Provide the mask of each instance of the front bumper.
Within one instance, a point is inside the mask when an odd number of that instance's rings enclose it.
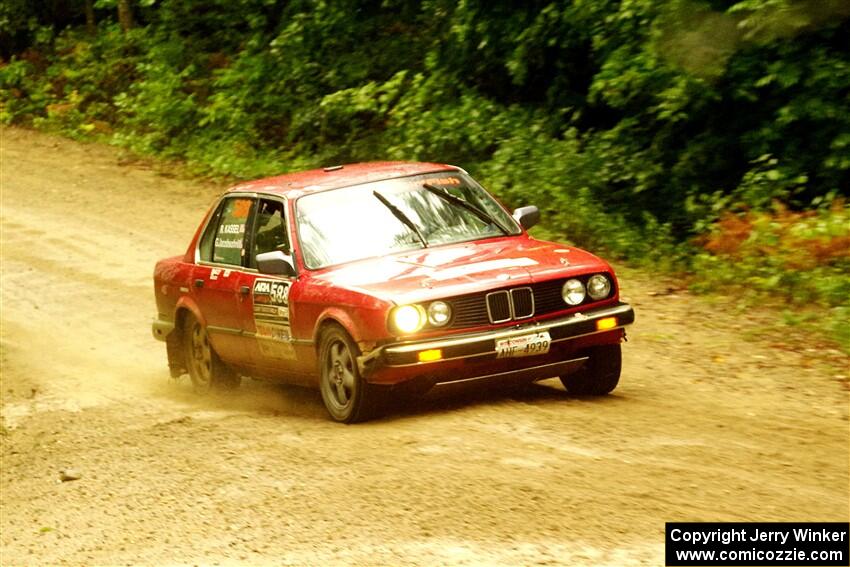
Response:
[[[357,359],[362,375],[367,376],[379,368],[431,367],[436,364],[459,360],[496,358],[496,342],[500,340],[540,332],[547,331],[553,344],[564,342],[601,333],[610,333],[634,322],[634,311],[630,305],[623,303],[573,314],[554,320],[519,325],[498,330],[450,336],[445,338],[397,343],[380,347]],[[419,354],[426,351],[440,351],[440,357],[433,360],[422,361]],[[601,320],[605,320],[604,326],[599,324]]]

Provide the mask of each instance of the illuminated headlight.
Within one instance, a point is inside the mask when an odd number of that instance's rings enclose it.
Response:
[[[435,301],[428,306],[428,320],[431,325],[438,327],[445,326],[449,321],[451,317],[451,307],[446,303],[442,301]]]
[[[565,282],[562,288],[562,296],[564,301],[569,305],[579,305],[584,300],[586,293],[584,285],[582,282],[576,279],[570,279]]]
[[[391,321],[394,327],[399,331],[406,334],[414,333],[421,329],[425,324],[426,318],[424,311],[420,306],[414,305],[403,305],[394,308],[391,314]]]
[[[611,290],[611,282],[605,275],[597,274],[588,279],[587,292],[590,297],[595,300],[603,299],[609,295]]]

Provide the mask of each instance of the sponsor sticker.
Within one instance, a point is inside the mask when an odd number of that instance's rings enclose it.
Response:
[[[295,358],[295,352],[292,344],[288,302],[290,282],[277,280],[259,278],[254,282],[253,291],[253,309],[256,334],[261,352],[265,355],[273,358],[290,359]]]

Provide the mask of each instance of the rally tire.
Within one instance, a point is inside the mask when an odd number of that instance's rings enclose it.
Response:
[[[322,334],[319,350],[319,358],[320,374],[319,379],[321,396],[328,413],[333,420],[343,423],[355,423],[370,419],[377,411],[376,388],[365,381],[361,375],[357,363],[357,358],[360,354],[359,348],[344,329],[336,325],[331,325]]]
[[[242,378],[226,365],[219,357],[210,344],[206,328],[194,315],[188,314],[185,320],[183,329],[184,333],[184,351],[187,369],[195,392],[203,395],[214,388],[230,390],[239,387]]]
[[[595,396],[606,395],[615,389],[619,381],[622,365],[621,346],[617,344],[599,346],[588,349],[587,353],[589,357],[584,366],[576,372],[559,377],[569,394]]]

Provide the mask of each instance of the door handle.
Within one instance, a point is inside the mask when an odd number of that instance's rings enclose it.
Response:
[[[197,288],[202,288],[204,285],[204,280],[199,278],[194,280],[194,286]]]
[[[250,290],[249,286],[245,285],[242,285],[240,288],[240,293],[242,296],[246,296],[249,294]]]

